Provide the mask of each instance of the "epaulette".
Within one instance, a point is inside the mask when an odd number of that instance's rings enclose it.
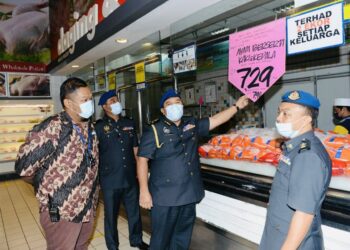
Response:
[[[311,144],[310,140],[306,139],[303,139],[300,144],[299,148],[298,153],[300,153],[304,151],[310,150],[311,148]]]
[[[158,122],[159,120],[159,118],[155,119],[150,122],[150,124],[154,124]]]

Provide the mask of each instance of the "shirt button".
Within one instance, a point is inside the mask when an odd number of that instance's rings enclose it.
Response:
[[[123,140],[121,140],[121,143],[123,143]]]
[[[190,175],[193,176],[194,175],[193,172],[190,172]]]
[[[125,157],[123,157],[123,160],[125,160]]]
[[[188,165],[191,165],[191,162],[188,162]]]
[[[167,179],[166,182],[170,182],[170,179]]]
[[[124,148],[122,148],[122,151],[124,151]]]
[[[123,165],[124,168],[126,168],[126,165]]]
[[[169,140],[172,141],[172,139]]]
[[[180,135],[181,139],[183,136],[184,135]]]
[[[185,148],[185,144],[181,144],[184,146]]]
[[[188,155],[187,151],[186,153],[185,151],[185,155]]]

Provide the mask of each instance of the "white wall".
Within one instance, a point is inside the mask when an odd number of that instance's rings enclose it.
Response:
[[[68,78],[65,76],[50,76],[51,94],[54,106],[54,114],[59,113],[61,110],[62,112],[62,106],[60,100],[60,88],[61,84]]]

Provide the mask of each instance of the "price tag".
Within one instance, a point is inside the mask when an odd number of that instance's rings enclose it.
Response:
[[[230,35],[229,46],[229,81],[242,92],[248,96],[251,100],[255,102],[285,73],[286,55],[286,19],[282,19],[265,24],[240,32],[235,33]]]

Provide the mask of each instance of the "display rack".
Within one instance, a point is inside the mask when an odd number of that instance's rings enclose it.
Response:
[[[15,161],[20,146],[25,140],[25,138],[29,130],[33,128],[33,126],[39,123],[49,116],[53,114],[53,105],[51,100],[7,100],[3,101],[0,101],[0,173],[4,172],[4,168],[1,164],[7,163],[7,164]],[[9,172],[7,167],[5,172]]]

